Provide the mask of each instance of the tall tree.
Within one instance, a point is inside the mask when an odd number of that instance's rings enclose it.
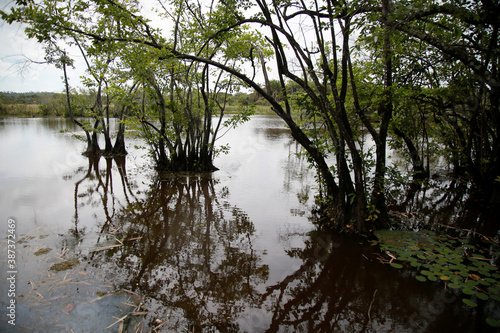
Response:
[[[446,146],[452,150],[453,163],[467,172],[475,186],[483,192],[483,197],[489,200],[499,189],[497,180],[500,174],[500,111],[499,107],[500,97],[500,83],[498,73],[500,55],[498,41],[498,34],[500,14],[500,5],[498,1],[458,1],[444,2],[428,0],[415,2],[410,6],[400,1],[394,1],[394,10],[392,18],[383,23],[403,33],[411,42],[423,44],[428,46],[426,53],[431,59],[441,59],[436,65],[419,71],[426,74],[433,83],[434,92],[422,94],[421,102],[433,107],[436,121],[446,124],[443,138]]]
[[[11,19],[26,22],[36,27],[38,16],[49,15],[52,28],[72,32],[99,42],[115,41],[148,47],[160,53],[158,59],[168,60],[179,59],[214,67],[229,73],[257,91],[270,102],[275,113],[283,119],[291,130],[293,136],[305,149],[318,169],[328,200],[327,204],[333,208],[332,222],[340,228],[352,228],[360,232],[368,230],[367,220],[376,220],[378,216],[367,210],[370,200],[365,180],[366,169],[358,144],[352,113],[347,109],[346,99],[351,78],[349,70],[352,34],[355,27],[354,18],[370,9],[340,2],[304,1],[291,2],[237,1],[214,2],[207,14],[200,10],[204,7],[185,2],[185,15],[193,22],[197,23],[190,41],[193,47],[187,48],[177,42],[178,33],[174,33],[173,40],[168,41],[141,16],[135,6],[125,2],[99,0],[92,9],[85,1],[81,9],[83,14],[65,18],[57,17],[47,10],[49,6],[36,6],[34,16],[21,9],[12,13]],[[336,159],[335,166],[329,165],[326,158],[330,152],[316,145],[293,118],[289,98],[286,93],[285,79],[298,84],[315,106],[327,129],[326,134],[333,147],[333,153]],[[261,61],[263,77],[267,78],[267,68],[262,62],[259,55],[263,47],[250,40],[242,33],[252,27],[255,35],[265,28],[268,42],[272,46],[277,74],[283,93],[279,95],[280,102],[271,92],[270,83],[266,80],[264,89],[255,79],[256,63]],[[120,33],[108,35],[105,31],[96,30],[86,20],[92,10],[120,24]],[[248,73],[226,59],[229,51],[237,51],[238,58],[254,65]],[[313,31],[308,34],[299,27],[309,23]],[[386,149],[383,140],[385,129],[382,129],[382,143],[376,149]],[[377,154],[383,166],[385,154]],[[378,167],[378,176],[383,175],[384,167]],[[64,5],[54,0],[50,2],[60,7]],[[202,21],[203,14],[208,15],[209,21]],[[245,17],[245,13],[256,12],[256,14]],[[235,49],[232,45],[245,46]]]

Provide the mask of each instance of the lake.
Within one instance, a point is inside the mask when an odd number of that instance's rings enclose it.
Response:
[[[484,320],[498,314],[498,304],[488,300],[472,308],[463,303],[460,291],[448,288],[444,281],[418,282],[412,269],[398,269],[380,263],[380,250],[369,242],[340,236],[320,229],[314,222],[312,211],[316,194],[315,173],[304,158],[296,155],[301,151],[279,117],[253,116],[249,122],[227,132],[217,143],[230,145],[230,153],[219,155],[213,163],[220,169],[214,173],[157,175],[141,140],[129,137],[126,142],[129,155],[113,159],[90,159],[81,155],[86,145],[74,136],[79,130],[66,119],[0,118],[0,180],[2,280],[0,287],[0,331],[27,332],[120,332],[326,332],[495,332]],[[16,327],[9,324],[8,307],[14,298]],[[9,296],[12,286],[4,281],[15,271],[15,298]],[[8,266],[8,248],[15,251],[15,269]],[[9,233],[16,235],[15,247],[9,247]]]

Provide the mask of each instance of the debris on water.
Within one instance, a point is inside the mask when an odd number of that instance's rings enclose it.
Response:
[[[49,270],[58,271],[62,271],[66,270],[71,269],[81,263],[76,258],[72,258],[74,259],[67,260],[60,263],[53,264],[49,269]]]
[[[65,311],[69,313],[70,312],[74,309],[74,304],[72,303],[68,303],[65,307]]]
[[[43,248],[41,249],[40,249],[33,254],[36,256],[38,256],[43,255],[48,253],[53,249],[49,248]]]
[[[35,239],[35,236],[26,236],[24,237],[17,242],[19,244],[26,243],[31,240]]]

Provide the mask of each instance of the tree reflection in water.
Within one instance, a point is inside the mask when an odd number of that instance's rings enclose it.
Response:
[[[91,252],[86,259],[94,269],[115,284],[117,290],[129,290],[141,295],[143,304],[144,321],[151,329],[162,323],[167,323],[161,328],[168,331],[273,332],[401,332],[489,331],[484,319],[492,313],[486,302],[475,312],[462,305],[460,292],[444,289],[444,283],[437,282],[433,284],[417,282],[411,269],[396,270],[375,260],[375,249],[357,240],[340,237],[318,229],[298,234],[292,231],[279,237],[285,238],[300,237],[301,247],[285,249],[284,257],[292,258],[301,263],[298,268],[288,267],[280,272],[282,278],[276,282],[269,282],[270,270],[278,269],[265,256],[266,249],[255,245],[258,232],[246,213],[228,202],[228,189],[219,185],[210,174],[175,175],[151,182],[143,189],[129,183],[123,165],[119,166],[123,196],[119,197],[110,177],[112,170],[109,159],[105,172],[91,172],[99,169],[95,161],[90,163],[88,173],[75,184],[75,216],[78,216],[78,200],[94,205],[100,201],[106,219],[100,227],[103,238],[111,233],[124,244],[105,251]],[[83,193],[78,192],[84,180],[91,182]]]
[[[438,282],[433,284],[421,283],[413,278],[414,271],[410,269],[400,271],[381,264],[375,259],[375,254],[370,245],[323,231],[315,230],[308,233],[305,249],[289,250],[288,255],[300,258],[303,263],[300,268],[290,272],[280,282],[268,287],[263,297],[268,311],[272,312],[272,318],[265,332],[460,332],[495,332],[485,322],[486,317],[493,316],[498,309],[493,306],[493,302],[484,303],[480,310],[472,311],[463,304],[460,292],[446,287],[444,283]]]
[[[132,239],[122,247],[104,252],[98,252],[89,258],[94,265],[102,268],[115,266],[108,274],[116,276],[115,282],[123,289],[133,290],[145,298],[149,321],[153,327],[156,319],[171,318],[168,327],[175,330],[191,325],[196,328],[213,327],[221,331],[239,331],[236,320],[247,307],[259,306],[261,299],[256,287],[266,282],[268,275],[268,266],[261,263],[261,256],[252,246],[255,229],[247,215],[236,207],[221,204],[218,197],[224,197],[226,189],[217,194],[210,174],[175,176],[152,182],[148,189],[119,209],[113,217],[113,228],[122,230],[119,239]],[[101,195],[104,207],[106,196]],[[110,230],[108,226],[102,230]]]

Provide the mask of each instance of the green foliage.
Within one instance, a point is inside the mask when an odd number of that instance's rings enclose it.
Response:
[[[375,232],[381,250],[390,254],[392,267],[399,268],[407,267],[418,281],[423,282],[428,281],[443,281],[449,288],[461,290],[464,295],[472,296],[476,300],[500,302],[500,271],[493,261],[499,254],[498,248],[491,246],[489,250],[484,251],[472,244],[467,239],[452,237],[438,234],[432,231],[424,230],[419,232],[409,231],[396,231],[383,230]],[[477,306],[477,302],[467,298],[461,300],[469,306],[473,307]],[[488,254],[492,258],[487,258],[482,253]]]

